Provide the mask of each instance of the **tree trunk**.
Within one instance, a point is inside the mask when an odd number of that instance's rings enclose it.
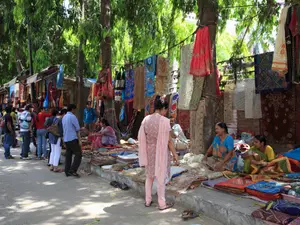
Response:
[[[215,127],[214,129],[215,123],[215,118],[217,105],[216,100],[216,50],[215,46],[218,16],[218,5],[217,1],[205,0],[198,0],[199,20],[201,25],[209,25],[209,29],[211,42],[211,46],[213,54],[213,60],[215,72],[209,76],[206,77],[204,89],[203,94],[202,94],[205,99],[205,107],[206,111],[204,121],[204,127],[199,129],[203,129],[203,147],[204,145],[203,153],[206,151],[212,142],[214,135]]]
[[[111,37],[108,35],[106,35],[101,42],[101,62],[102,68],[110,68],[111,66],[112,57],[111,42]],[[102,26],[105,30],[105,31],[109,32],[111,27],[110,19],[111,13],[111,9],[110,0],[101,0],[101,21],[100,21]]]

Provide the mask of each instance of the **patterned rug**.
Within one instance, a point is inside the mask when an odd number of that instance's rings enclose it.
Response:
[[[295,120],[296,112],[295,114],[296,104],[295,90],[293,87],[291,90],[283,92],[274,92],[261,95],[262,103],[262,114],[261,133],[265,135],[269,142],[277,143],[282,144],[291,143],[295,143],[296,139],[296,131]]]
[[[183,131],[187,138],[190,138],[190,111],[186,110],[178,110],[178,115],[177,120],[181,127]]]
[[[270,53],[258,54],[260,55],[255,55],[254,59],[255,67],[255,75],[256,93],[264,93],[269,92],[286,90],[288,87],[290,82],[284,77],[280,77],[277,71],[271,71],[273,59],[273,52],[268,52]]]

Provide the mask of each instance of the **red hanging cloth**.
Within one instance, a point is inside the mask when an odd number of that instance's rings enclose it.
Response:
[[[196,33],[196,38],[194,46],[192,58],[190,68],[190,74],[196,76],[206,76],[212,74],[214,71],[212,54],[210,36],[208,27],[207,26],[201,29],[199,29]]]

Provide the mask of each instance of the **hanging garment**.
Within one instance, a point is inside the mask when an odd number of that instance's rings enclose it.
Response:
[[[255,89],[255,80],[253,79],[248,79],[246,80],[245,81],[245,88],[246,86],[245,93],[245,99],[244,97],[245,104],[244,102],[245,108],[245,118],[248,119],[258,119],[262,118],[261,103],[261,98],[260,94],[256,94]]]
[[[115,98],[114,97],[115,101],[119,102],[122,101],[122,90],[114,90],[114,94]]]
[[[203,130],[205,113],[205,100],[201,100],[198,108],[197,111],[190,111],[190,121],[191,149],[194,154],[197,154],[202,153],[206,150],[204,149]]]
[[[279,21],[279,25],[275,46],[274,57],[272,65],[272,70],[277,71],[281,77],[285,77],[288,71],[287,58],[286,44],[285,35],[285,25],[289,6],[287,6],[282,9]]]
[[[245,89],[249,87],[246,87],[246,81],[244,80],[238,80],[236,84],[236,87],[234,91],[233,100],[233,109],[243,111],[245,110]]]
[[[155,93],[154,95],[150,97],[146,97],[145,100],[145,116],[149,115],[154,113],[154,103],[157,95]]]
[[[178,125],[179,123],[184,133],[189,140],[190,136],[190,111],[186,110],[178,110],[178,115],[177,117]]]
[[[205,78],[203,77],[194,77],[193,82],[193,90],[190,102],[190,110],[197,110],[197,109],[199,105],[200,100],[202,96],[202,92],[203,92]]]
[[[169,104],[169,117],[172,118],[177,118],[177,107],[178,103],[179,95],[178,93],[173,93],[171,96]]]
[[[145,107],[145,68],[144,66],[140,66],[140,67],[135,68],[134,73],[134,90],[133,105],[134,109],[139,110],[144,109]]]
[[[123,69],[120,71],[118,71],[117,70],[115,79],[114,84],[114,89],[117,90],[123,90],[125,87],[125,76],[126,78],[125,70]]]
[[[134,94],[134,70],[130,69],[131,70],[126,71],[126,75],[125,92],[125,99],[126,101],[133,100]]]
[[[111,99],[113,98],[113,94],[112,77],[111,72],[109,68],[105,69],[102,69],[99,73],[98,79],[97,83],[99,83],[98,96],[100,91],[101,96],[105,96],[106,98]]]
[[[209,32],[209,28],[207,26],[197,30],[196,37],[196,38],[193,51],[192,59],[190,63],[190,74],[196,76],[206,76],[211,74],[214,72],[213,61],[212,53],[210,36]]]
[[[177,92],[178,79],[179,73],[178,69],[173,69],[170,73],[170,77],[168,81],[168,92],[166,93],[173,93]]]
[[[167,77],[161,76],[157,76],[156,79],[155,86],[155,90],[156,94],[163,95],[168,94],[169,78],[169,77],[165,76]]]
[[[260,54],[254,56],[255,70],[255,76],[256,92],[259,93],[278,91],[282,91],[287,89],[289,85],[290,81],[286,79],[289,77],[287,76],[282,76],[284,77],[279,76],[278,72],[276,71],[272,71],[271,68],[273,58],[273,54],[274,53],[270,52],[268,53]]]
[[[192,48],[193,48],[192,44],[188,44],[190,45],[186,45],[181,48],[181,57],[180,76],[180,80],[179,97],[178,108],[184,110],[189,110],[190,108],[190,103],[193,91],[193,76],[189,74],[190,68],[190,64],[192,56]]]
[[[155,82],[156,64],[156,56],[152,56],[148,58],[145,61],[146,74],[145,77],[145,88],[146,88],[145,92],[145,96],[147,97],[151,97],[155,92]]]
[[[265,135],[270,143],[271,142],[286,144],[289,143],[295,143],[296,137],[295,116],[296,109],[295,111],[296,106],[295,91],[293,87],[292,89],[286,92],[279,92],[263,94],[261,96],[261,103],[262,113],[261,134]]]
[[[158,56],[157,59],[157,77],[168,77],[169,75],[169,61],[168,59],[161,56]]]
[[[63,88],[64,74],[64,70],[63,65],[60,65],[58,75],[57,73],[56,86],[58,88]]]
[[[224,90],[224,122],[226,123],[230,123],[234,121],[233,103],[233,95],[235,88],[235,84],[233,83],[227,83]]]
[[[290,23],[291,23],[293,7],[290,7],[288,10],[287,17],[285,25],[285,37],[287,52],[288,73],[288,80],[291,80],[289,81],[294,82],[296,68],[294,68],[295,62],[295,54],[294,56],[295,50],[294,48],[295,44],[295,38],[294,38],[290,29]]]

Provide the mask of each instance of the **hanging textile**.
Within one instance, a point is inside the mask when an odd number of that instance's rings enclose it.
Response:
[[[124,68],[120,71],[116,71],[116,74],[114,84],[114,89],[117,90],[123,90],[125,87],[125,80],[126,74]]]
[[[256,92],[259,93],[278,91],[286,90],[288,88],[289,84],[289,79],[288,81],[286,77],[280,77],[278,73],[279,72],[273,71],[271,70],[271,66],[273,58],[273,54],[274,53],[270,52],[269,53],[259,54],[260,55],[255,55],[254,59],[255,67],[255,76]]]
[[[238,80],[236,84],[236,87],[234,91],[233,100],[233,109],[243,111],[245,110],[245,97],[246,81],[244,80]]]
[[[171,96],[169,104],[169,117],[172,118],[177,118],[177,107],[178,103],[179,95],[178,93],[173,93]]]
[[[168,93],[169,79],[169,77],[165,76],[167,77],[160,76],[159,78],[157,75],[155,85],[155,93],[160,95],[164,95]]]
[[[157,59],[157,77],[168,77],[169,75],[169,61],[168,59],[161,56],[158,56]]]
[[[109,68],[105,69],[102,69],[99,73],[99,74],[98,78],[97,83],[101,84],[98,87],[98,93],[100,92],[101,95],[107,97],[105,98],[111,99],[113,98],[113,94],[112,77],[111,72]]]
[[[276,92],[264,94],[261,95],[262,107],[262,116],[261,133],[265,135],[268,141],[282,144],[291,143],[295,143],[296,138],[295,133],[296,135],[295,119],[296,121],[295,114],[295,106],[296,102],[295,95],[295,91],[293,87],[291,90],[284,92]]]
[[[114,97],[115,101],[119,102],[122,101],[122,90],[114,90],[114,94],[115,98]]]
[[[295,89],[296,93],[295,92],[296,100],[296,122],[295,120],[296,124],[296,143],[299,144],[300,144],[300,85],[295,85]]]
[[[197,110],[200,100],[202,96],[202,92],[203,92],[205,78],[203,77],[194,77],[193,82],[193,90],[190,103],[190,110]]]
[[[220,87],[220,80],[221,78],[220,73],[218,67],[216,70],[216,95],[218,96],[222,96],[222,93]]]
[[[206,150],[204,148],[203,131],[204,122],[205,112],[205,100],[201,100],[198,107],[197,111],[190,111],[190,129],[191,149],[194,154],[196,154],[202,153]]]
[[[43,107],[47,109],[49,106],[49,86],[47,81],[45,81],[45,85],[46,89],[45,91],[46,95],[45,99],[43,103]]]
[[[155,92],[155,81],[156,63],[156,56],[152,56],[148,58],[145,61],[146,74],[145,77],[145,96],[147,97],[151,97]]]
[[[234,121],[233,103],[233,96],[235,88],[235,84],[231,82],[232,83],[227,83],[224,90],[224,122],[226,123],[230,123]]]
[[[300,35],[300,6],[298,5],[296,5],[291,7],[291,12],[289,9],[289,11],[291,14],[291,18],[289,26],[290,32],[291,30],[293,49],[293,56],[292,67],[294,67],[294,82],[299,83],[300,81]]]
[[[20,84],[19,89],[19,94],[20,92],[19,96],[21,103],[23,103],[25,99],[23,98],[25,98],[24,95],[24,85],[22,84]]]
[[[177,92],[178,76],[179,76],[178,71],[178,69],[173,69],[170,73],[170,77],[168,83],[168,92],[166,93],[173,93]]]
[[[63,86],[64,76],[64,72],[63,65],[60,65],[59,67],[59,71],[57,75],[56,82],[56,87],[58,88],[62,88]]]
[[[190,138],[190,111],[186,110],[178,110],[178,112],[177,123],[180,124],[181,127],[183,131],[187,138]]]
[[[131,100],[133,100],[134,94],[134,70],[130,69],[131,70],[126,71],[126,76],[125,93],[125,99],[126,101]]]
[[[206,76],[211,74],[214,72],[213,61],[210,36],[208,26],[207,26],[200,29],[196,32],[196,38],[193,51],[192,59],[190,63],[190,74],[196,76]]]
[[[149,115],[153,113],[154,113],[154,105],[155,99],[157,95],[155,93],[154,95],[150,97],[146,97],[145,100],[145,116]]]
[[[246,86],[245,93],[245,99],[244,97],[245,103],[244,101],[245,109],[245,118],[248,119],[258,119],[262,118],[261,103],[261,98],[260,94],[256,94],[255,89],[255,80],[253,79],[247,79],[245,82],[245,88]]]
[[[134,73],[134,90],[133,105],[134,109],[139,110],[144,109],[145,107],[145,68],[144,66],[140,66],[140,67],[135,68]]]
[[[280,77],[285,77],[288,71],[287,58],[286,44],[285,35],[285,25],[289,6],[287,6],[282,9],[279,21],[279,26],[276,40],[275,45],[274,57],[272,65],[272,70],[277,71],[278,71]]]
[[[193,76],[189,74],[190,68],[190,64],[192,56],[192,48],[193,48],[192,44],[188,44],[190,45],[186,45],[181,48],[181,56],[180,75],[180,79],[179,98],[178,107],[179,109],[188,110],[190,109],[190,103],[193,91]]]

